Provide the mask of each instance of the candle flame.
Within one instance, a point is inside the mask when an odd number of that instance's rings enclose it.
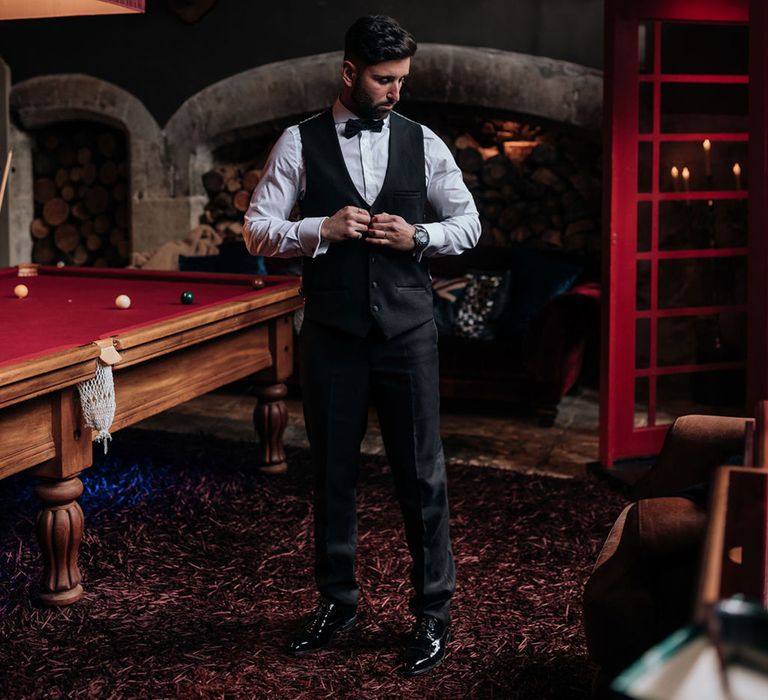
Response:
[[[709,139],[705,139],[702,144],[704,149],[704,150],[708,152],[711,148],[711,142]]]
[[[688,180],[690,177],[690,171],[688,167],[684,167],[682,170],[682,176],[684,180]]]
[[[741,168],[739,164],[740,163],[734,163],[733,167],[733,171],[734,175],[738,176],[741,175]]]
[[[679,175],[679,171],[677,167],[676,166],[672,166],[671,171],[671,176],[676,179],[677,179]]]

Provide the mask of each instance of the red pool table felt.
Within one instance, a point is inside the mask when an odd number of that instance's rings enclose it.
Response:
[[[18,276],[17,268],[0,269],[0,367],[61,349],[81,346],[102,338],[114,336],[131,329],[191,313],[221,302],[249,298],[261,292],[253,286],[254,277],[245,275],[165,272],[113,269],[39,267],[37,276]],[[285,279],[264,277],[264,289],[275,289],[275,285],[292,284]],[[131,298],[131,308],[119,309],[115,304],[115,298],[122,293]],[[24,284],[29,290],[28,297],[19,300],[13,290],[19,284]],[[183,291],[191,291],[194,296],[193,304],[183,305],[179,298]]]

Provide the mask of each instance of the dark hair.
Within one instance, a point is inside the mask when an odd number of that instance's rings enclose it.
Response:
[[[345,59],[361,62],[367,65],[373,65],[386,61],[408,58],[414,55],[417,48],[417,44],[413,36],[394,19],[384,15],[368,15],[359,18],[350,27],[345,36]]]

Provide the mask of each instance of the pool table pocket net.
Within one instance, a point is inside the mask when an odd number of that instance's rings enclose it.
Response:
[[[101,357],[96,361],[97,365],[95,377],[77,384],[85,424],[94,431],[93,441],[102,443],[106,454],[111,437],[109,430],[114,419],[116,407],[113,375],[111,366],[121,358],[112,344],[102,348]]]

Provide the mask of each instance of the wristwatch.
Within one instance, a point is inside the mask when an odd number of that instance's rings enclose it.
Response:
[[[414,225],[415,231],[413,238],[414,244],[413,255],[417,257],[421,254],[424,249],[429,245],[430,237],[427,229],[423,226],[417,224]]]

